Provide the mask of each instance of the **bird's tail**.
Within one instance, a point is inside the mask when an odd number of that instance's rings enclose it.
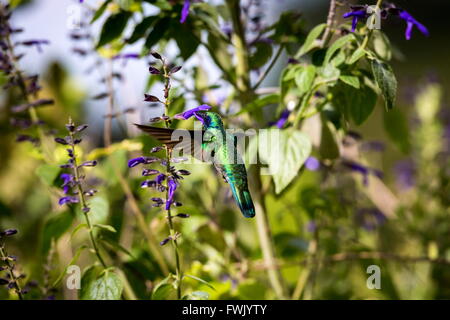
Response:
[[[236,186],[231,186],[232,192],[235,199],[243,215],[247,218],[251,218],[255,216],[255,210],[253,202],[250,193],[247,188],[243,190],[241,189],[237,189]]]

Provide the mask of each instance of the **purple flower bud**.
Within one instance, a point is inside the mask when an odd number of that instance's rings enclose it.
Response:
[[[170,74],[173,74],[179,71],[182,67],[183,66],[175,66],[177,67],[173,67],[170,71]]]
[[[97,165],[97,161],[95,160],[91,160],[93,161],[86,161],[79,166],[80,167],[84,167],[82,166],[89,167],[93,167]]]
[[[0,237],[9,236],[11,236],[17,234],[18,231],[15,229],[8,229],[2,232],[0,232]]]
[[[142,182],[140,186],[142,187],[140,188],[155,187],[157,186],[157,183],[153,180],[146,180]]]
[[[64,145],[68,145],[68,143],[64,138],[56,137],[55,139],[54,137],[54,141],[57,143]]]
[[[172,241],[172,237],[167,237],[169,238],[166,238],[160,242],[160,245],[163,246],[169,242],[171,239]]]
[[[144,94],[144,101],[149,102],[162,102],[157,97],[152,95]]]
[[[156,184],[160,185],[166,178],[166,175],[161,173],[161,174],[158,175],[155,180]]]
[[[181,218],[188,218],[191,216],[188,214],[183,213],[179,213],[175,216]]]
[[[73,196],[68,196],[60,198],[58,203],[60,204],[58,205],[61,205],[73,203],[78,203],[79,201],[77,197]]]
[[[176,172],[176,173],[180,175],[184,175],[184,176],[192,174],[187,170],[181,169]]]
[[[82,210],[84,213],[88,213],[90,210],[90,208],[88,207],[83,207]]]
[[[5,285],[9,284],[9,280],[2,278],[0,278],[0,285]]]
[[[153,51],[150,53],[155,59],[162,60],[162,58],[160,54],[154,51]]]
[[[152,66],[150,66],[149,69],[150,74],[157,75],[161,74],[161,71],[156,68]]]
[[[165,148],[161,146],[156,146],[158,147],[153,147],[150,152],[153,153],[155,153],[160,151]]]
[[[142,172],[142,176],[149,176],[154,175],[159,173],[159,171],[155,169],[144,169]]]
[[[88,129],[88,125],[84,124],[79,126],[78,125],[75,129],[75,132],[78,132],[76,133],[84,131],[87,127]]]
[[[128,167],[131,168],[136,166],[140,164],[148,164],[153,163],[160,160],[158,159],[160,158],[152,157],[141,157],[143,156],[129,160],[128,163]]]

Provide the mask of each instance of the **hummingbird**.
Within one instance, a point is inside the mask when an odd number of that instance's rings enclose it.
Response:
[[[189,133],[189,141],[187,142],[190,146],[191,154],[199,160],[212,162],[218,172],[230,186],[232,194],[244,217],[251,218],[255,216],[255,210],[251,195],[249,191],[247,179],[247,172],[243,161],[237,147],[237,136],[226,132],[220,115],[214,112],[206,111],[199,111],[195,113],[196,118],[202,122],[203,126],[203,130],[187,130]],[[180,140],[175,140],[172,134],[176,129],[162,128],[147,125],[135,124],[141,130],[148,133],[155,138],[170,148],[186,148],[186,140],[180,143]]]

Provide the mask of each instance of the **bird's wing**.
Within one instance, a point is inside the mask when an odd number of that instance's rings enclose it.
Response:
[[[171,129],[172,128],[161,128],[147,125],[135,124],[139,129],[143,131],[148,133],[162,143],[168,146],[169,148],[177,150],[181,149],[185,152],[191,155],[197,159],[201,161],[205,161],[202,148],[203,136],[205,132],[201,130]]]

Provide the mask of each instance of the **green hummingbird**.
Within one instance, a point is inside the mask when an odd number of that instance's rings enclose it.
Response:
[[[255,210],[251,195],[248,188],[247,175],[245,166],[237,147],[237,136],[226,132],[220,115],[214,112],[206,111],[199,111],[195,113],[196,118],[202,122],[203,126],[203,130],[187,130],[189,133],[189,145],[191,154],[199,160],[212,162],[216,169],[230,186],[233,196],[243,215],[247,218],[251,218],[255,216]],[[174,140],[173,135],[174,129],[156,127],[144,125],[136,124],[139,129],[148,133],[170,148],[186,148],[186,141]]]

